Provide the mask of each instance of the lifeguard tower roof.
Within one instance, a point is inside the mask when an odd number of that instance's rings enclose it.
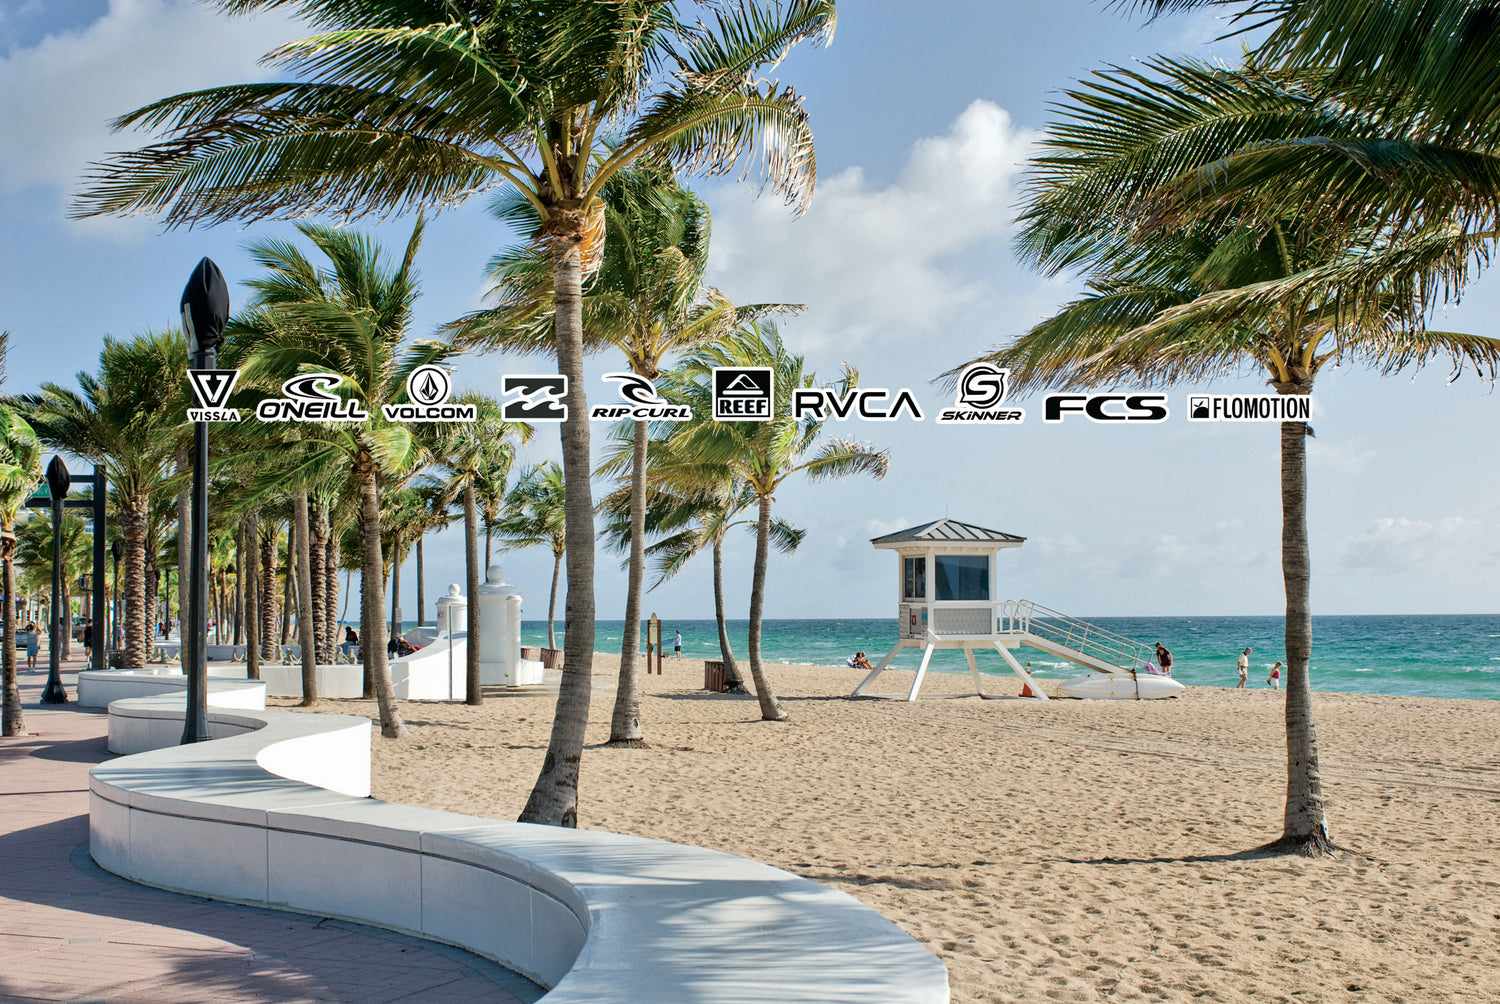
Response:
[[[966,523],[950,518],[945,518],[875,538],[870,541],[875,547],[886,547],[930,543],[1016,545],[1023,543],[1026,538],[1019,536]]]

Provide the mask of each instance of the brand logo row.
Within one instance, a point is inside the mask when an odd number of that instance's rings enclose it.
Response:
[[[795,420],[858,419],[868,421],[924,420],[925,416],[910,389],[862,388],[794,388],[790,413]],[[297,376],[282,384],[282,396],[259,401],[255,416],[262,421],[363,422],[371,417],[360,402],[331,393],[343,379],[334,373]],[[1053,393],[1043,397],[1043,422],[1058,423],[1075,414],[1097,423],[1161,423],[1170,416],[1166,394],[1126,393]],[[1025,420],[1025,409],[1003,406],[1008,392],[1009,370],[977,363],[965,369],[958,381],[955,405],[939,410],[937,424],[1016,424]],[[768,421],[774,416],[774,371],[768,367],[724,367],[712,370],[712,418],[717,421]],[[447,372],[433,364],[417,367],[407,380],[408,403],[383,405],[382,413],[389,422],[466,422],[475,420],[477,409],[473,404],[447,404],[452,384]],[[1188,399],[1189,421],[1309,421],[1312,401],[1306,396],[1247,395],[1191,395]],[[536,423],[561,422],[569,416],[565,375],[503,375],[501,412],[504,420]],[[640,420],[674,422],[692,419],[691,408],[662,400],[651,381],[631,372],[604,373],[604,379],[616,383],[621,403],[592,405],[588,417],[594,421]],[[200,407],[188,411],[190,421],[240,421],[239,412],[226,406],[238,378],[238,370],[192,370],[188,376]]]

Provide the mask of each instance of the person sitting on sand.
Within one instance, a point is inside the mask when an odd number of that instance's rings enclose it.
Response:
[[[870,670],[874,668],[868,659],[865,653],[861,651],[857,653],[848,660],[848,664],[854,668]]]
[[[1272,668],[1267,682],[1274,690],[1279,690],[1282,662],[1276,661]]]

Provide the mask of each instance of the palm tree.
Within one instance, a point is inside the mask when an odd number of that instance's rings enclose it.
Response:
[[[793,389],[818,386],[816,374],[806,370],[803,357],[788,352],[773,324],[762,322],[746,326],[738,337],[698,349],[683,361],[680,375],[668,379],[675,399],[691,405],[696,421],[680,425],[672,432],[671,461],[660,463],[657,469],[663,479],[681,485],[695,485],[710,491],[728,481],[740,481],[754,495],[757,508],[756,552],[749,618],[748,648],[752,676],[764,721],[781,721],[787,718],[769,683],[761,657],[761,634],[768,552],[772,539],[772,502],[778,487],[800,472],[815,480],[841,478],[857,472],[883,478],[888,468],[888,453],[854,441],[835,439],[817,446],[826,418],[793,419],[790,405]],[[721,422],[712,420],[712,368],[728,366],[766,366],[772,368],[774,400],[768,422]],[[846,365],[835,389],[841,394],[857,383],[857,374]]]
[[[60,616],[62,652],[65,659],[70,651],[72,587],[90,568],[92,559],[91,540],[84,518],[73,511],[64,510],[61,525],[62,562],[61,581],[61,613],[52,616]],[[48,509],[41,514],[34,513],[18,524],[14,554],[15,562],[42,581],[51,583],[53,573],[54,557],[52,510]]]
[[[25,727],[16,673],[15,654],[16,625],[15,618],[16,581],[14,560],[17,544],[15,525],[18,511],[30,495],[41,475],[42,447],[33,430],[10,408],[0,406],[0,562],[3,566],[4,609],[3,618],[3,653],[0,657],[0,672],[3,676],[3,701],[0,705],[0,736],[8,737],[25,735]],[[0,332],[0,366],[3,362],[6,335]]]
[[[408,427],[384,419],[382,405],[404,402],[408,376],[421,365],[437,363],[453,352],[450,346],[423,340],[405,345],[406,331],[417,290],[414,262],[424,226],[419,219],[407,243],[400,266],[390,269],[378,244],[363,235],[315,224],[298,224],[298,231],[328,259],[328,269],[317,268],[295,245],[280,241],[254,242],[248,250],[266,274],[247,283],[256,293],[251,309],[233,318],[226,332],[235,351],[244,353],[243,379],[248,385],[271,389],[300,374],[332,373],[344,378],[333,391],[360,402],[370,417],[360,422],[322,423],[299,433],[306,448],[300,468],[310,484],[339,465],[347,470],[358,490],[363,606],[360,617],[365,661],[380,709],[382,736],[400,739],[405,733],[393,693],[387,661],[383,588],[384,561],[381,547],[380,486],[409,473],[422,461],[422,452]]]
[[[582,365],[581,284],[599,249],[603,187],[621,169],[648,157],[687,171],[727,173],[762,151],[767,181],[801,210],[810,198],[816,172],[811,131],[798,95],[762,77],[801,39],[830,40],[835,24],[834,0],[790,0],[786,4],[699,0],[704,20],[681,18],[677,5],[645,0],[582,4],[567,0],[495,0],[478,8],[437,0],[217,0],[222,10],[241,11],[292,5],[326,33],[283,45],[267,61],[309,76],[308,82],[240,85],[175,96],[120,117],[116,126],[167,130],[166,139],[96,165],[79,214],[153,212],[171,225],[326,214],[344,218],[456,203],[478,188],[505,181],[525,197],[542,223],[534,236],[552,255],[558,371],[569,380],[561,439],[568,487],[568,651],[548,755],[520,820],[576,826],[577,767],[587,720],[593,645],[593,509],[587,408]],[[620,132],[612,149],[605,135]]]
[[[1151,180],[1173,173],[1161,163],[1192,160],[1182,146],[1183,121],[1218,122],[1231,118],[1260,84],[1235,72],[1159,61],[1168,70],[1156,79],[1114,70],[1074,94],[1032,168],[1019,243],[1024,256],[1048,272],[1083,267],[1090,291],[1014,341],[977,359],[1009,368],[1015,389],[1099,386],[1123,380],[1152,387],[1233,374],[1250,365],[1262,370],[1278,394],[1308,395],[1320,370],[1331,362],[1365,362],[1387,373],[1441,354],[1493,374],[1500,363],[1500,340],[1424,330],[1410,323],[1424,308],[1425,275],[1410,266],[1348,285],[1335,279],[1343,264],[1383,255],[1389,263],[1411,249],[1399,235],[1379,226],[1347,233],[1320,228],[1307,220],[1232,216],[1140,237],[1132,227],[1158,192]],[[1321,793],[1308,670],[1311,651],[1310,566],[1306,521],[1305,421],[1281,423],[1282,560],[1286,599],[1288,788],[1283,835],[1272,848],[1317,854],[1332,847]]]
[[[175,440],[185,423],[188,356],[186,341],[178,332],[155,332],[122,342],[106,335],[97,374],[78,373],[79,391],[45,382],[39,393],[19,396],[13,404],[45,444],[104,467],[110,491],[119,508],[124,563],[125,643],[121,664],[125,668],[144,668],[152,633],[147,583],[147,543],[152,531],[151,496],[160,489],[175,451]]]
[[[523,474],[507,496],[506,514],[495,527],[502,551],[544,545],[550,548],[555,558],[548,609],[548,648],[556,649],[554,618],[560,569],[568,546],[566,527],[566,489],[563,470],[556,462],[535,467]],[[567,630],[572,631],[571,623],[567,622]]]

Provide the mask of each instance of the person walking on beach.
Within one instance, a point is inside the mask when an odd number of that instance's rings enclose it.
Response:
[[[86,618],[82,632],[82,642],[84,650],[85,662],[91,662],[91,651],[93,643],[93,628],[91,619]]]
[[[26,642],[27,665],[28,669],[36,669],[39,650],[39,630],[35,622],[30,622],[26,628],[27,637]]]
[[[1173,662],[1171,653],[1159,641],[1155,645],[1155,651],[1157,662],[1161,669],[1162,675],[1171,676],[1172,662]]]
[[[1248,674],[1249,656],[1252,650],[1250,647],[1246,647],[1237,659],[1237,669],[1239,680],[1236,689],[1241,689],[1245,688]]]
[[[676,658],[681,658],[682,646],[682,637],[680,631],[674,631],[674,653]]]
[[[1279,690],[1279,684],[1280,680],[1282,663],[1278,660],[1272,668],[1267,683],[1275,690]]]

